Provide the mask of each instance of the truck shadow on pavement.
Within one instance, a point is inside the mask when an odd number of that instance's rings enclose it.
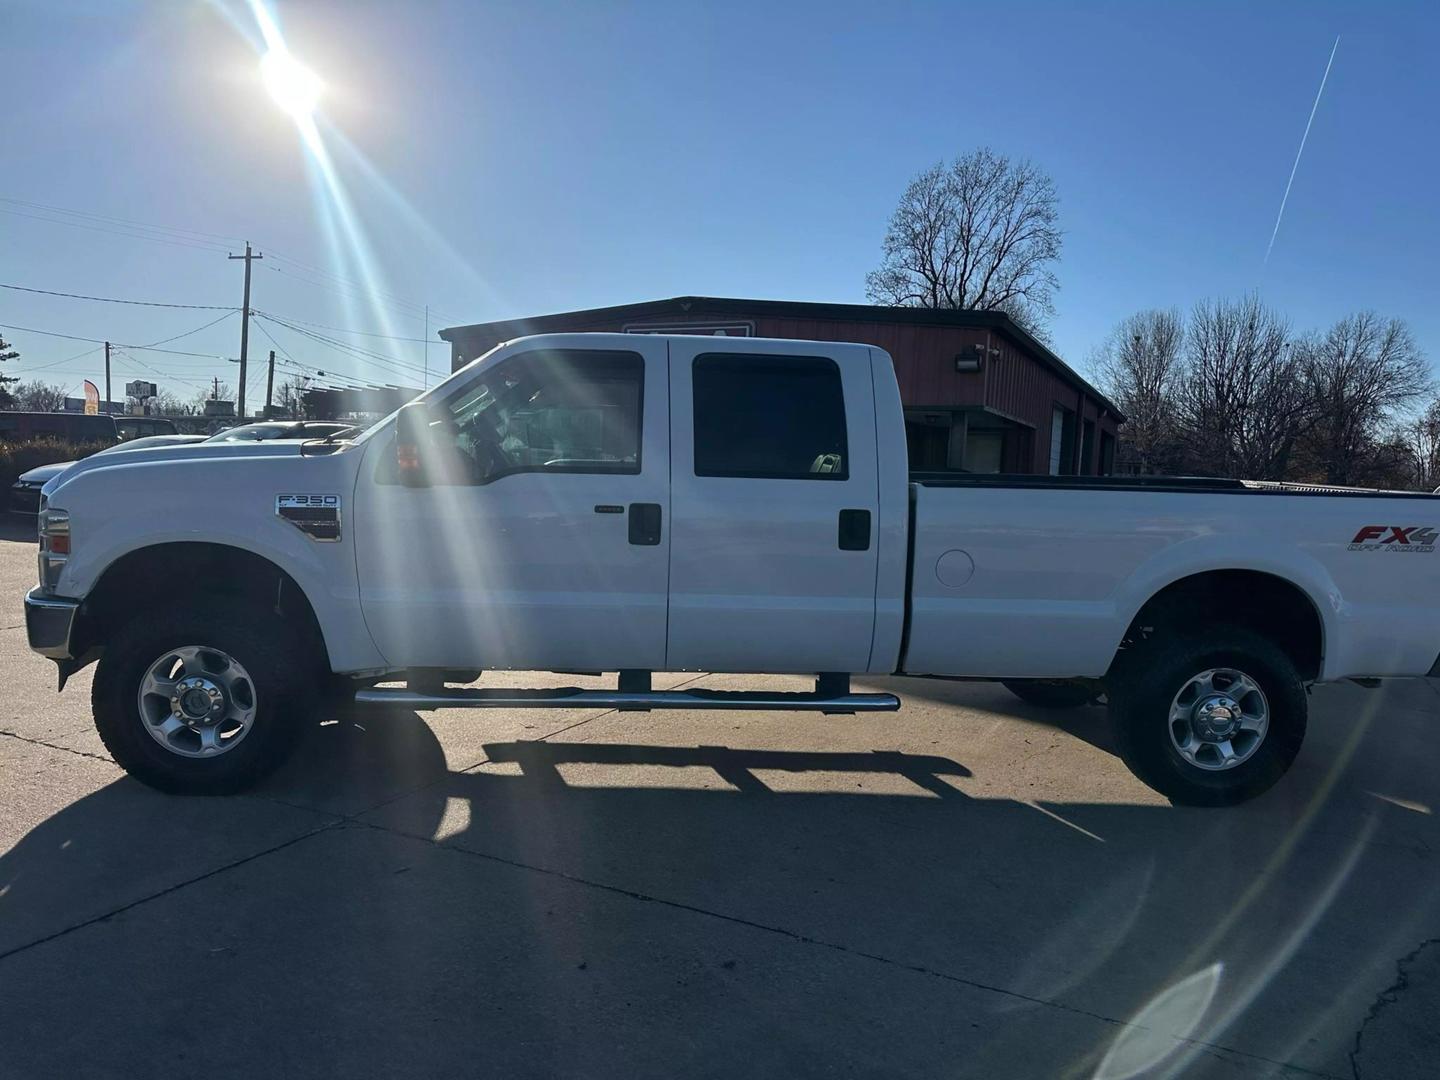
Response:
[[[146,1075],[811,1075],[823,1073],[972,1076],[1131,1075],[1148,1061],[1154,1075],[1283,1076],[1279,1061],[1342,1076],[1363,1022],[1415,944],[1436,934],[1440,911],[1433,817],[1369,795],[1399,789],[1434,802],[1436,783],[1410,756],[1384,757],[1367,740],[1336,769],[1315,762],[1255,804],[1219,812],[1130,803],[1044,803],[964,794],[972,770],[943,755],[501,740],[484,743],[482,763],[457,769],[421,717],[405,712],[325,724],[263,792],[231,799],[171,799],[119,778],[34,826],[0,862],[0,1050],[8,1075]],[[156,1002],[217,1000],[229,1001],[225,1024],[173,1024]]]

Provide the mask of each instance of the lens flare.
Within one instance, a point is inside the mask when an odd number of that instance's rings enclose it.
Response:
[[[298,122],[309,118],[317,105],[323,86],[319,78],[283,48],[272,49],[261,58],[260,71],[265,87],[277,105]]]

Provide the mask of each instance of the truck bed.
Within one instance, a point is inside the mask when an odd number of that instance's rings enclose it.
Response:
[[[1287,583],[1303,593],[1323,626],[1323,680],[1423,673],[1435,662],[1436,638],[1431,600],[1440,589],[1440,504],[1434,495],[1183,477],[1063,477],[913,473],[911,477],[910,584],[902,670],[916,674],[1047,678],[1102,677],[1143,605],[1169,587],[1201,575],[1247,573]]]

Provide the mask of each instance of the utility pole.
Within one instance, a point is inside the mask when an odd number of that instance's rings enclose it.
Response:
[[[269,350],[269,358],[265,404],[265,409],[262,419],[265,419],[269,417],[272,402],[274,367],[275,369],[275,350]]]
[[[107,340],[104,344],[105,360],[105,393],[104,412],[108,414],[111,410],[110,404],[111,400],[111,345]]]
[[[218,400],[218,375],[214,379],[214,385],[212,393],[212,400]]]
[[[243,420],[244,415],[248,349],[248,325],[250,314],[251,268],[252,260],[263,259],[262,254],[252,253],[250,242],[246,241],[244,255],[228,254],[228,260],[244,260],[244,279],[242,309],[242,322],[239,383],[237,397],[237,415]]]

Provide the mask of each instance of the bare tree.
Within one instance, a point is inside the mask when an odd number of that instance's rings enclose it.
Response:
[[[1316,407],[1312,427],[1305,440],[1306,453],[1326,482],[1338,485],[1365,482],[1369,452],[1387,441],[1384,434],[1395,426],[1399,414],[1420,399],[1430,387],[1428,364],[1406,324],[1398,319],[1386,320],[1367,310],[1338,320],[1323,336],[1310,336],[1297,344],[1308,391]]]
[[[197,411],[195,405],[182,399],[175,393],[167,388],[158,388],[155,400],[155,409],[158,414],[170,416],[191,415]]]
[[[0,409],[8,409],[14,407],[15,399],[11,392],[7,387],[11,384],[18,382],[19,377],[6,374],[0,369]],[[18,359],[21,355],[0,334],[0,363]]]
[[[305,376],[292,375],[275,387],[275,403],[285,416],[294,419],[305,419],[303,395],[309,381]]]
[[[1440,400],[1432,402],[1417,418],[1400,428],[1396,435],[1407,448],[1410,458],[1413,486],[1421,490],[1432,491],[1440,487]]]
[[[1203,473],[1252,479],[1284,479],[1295,444],[1310,422],[1312,410],[1302,375],[1301,359],[1288,343],[1288,322],[1253,295],[1237,300],[1201,301],[1192,311],[1186,336],[1187,367],[1177,392],[1178,417],[1187,443],[1188,466]]]
[[[67,395],[65,387],[36,380],[17,384],[13,393],[16,409],[24,411],[37,411],[46,412],[63,411]]]
[[[1122,470],[1150,474],[1173,471],[1178,463],[1180,444],[1176,413],[1176,388],[1182,373],[1182,349],[1185,331],[1184,318],[1178,310],[1148,310],[1131,316],[1118,324],[1103,347],[1096,365],[1100,386],[1128,418],[1120,430],[1120,462]]]
[[[1058,199],[1052,179],[1028,160],[1013,161],[984,147],[947,164],[942,161],[921,172],[909,184],[890,220],[883,243],[882,266],[866,275],[867,296],[876,303],[906,306],[1006,311],[1031,330],[1041,329],[1053,312],[1053,296],[1059,285],[1051,267],[1059,258],[1063,237],[1058,225]]]
[[[192,400],[197,412],[203,413],[207,402],[213,400],[233,400],[233,392],[228,381],[220,380],[197,392]]]

